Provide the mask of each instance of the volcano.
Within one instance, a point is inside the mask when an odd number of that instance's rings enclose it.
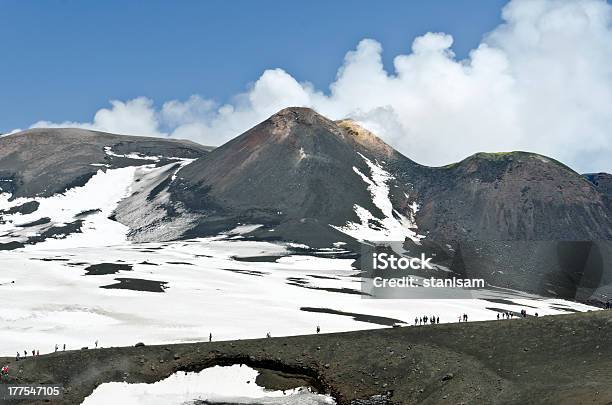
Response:
[[[413,161],[352,120],[332,121],[311,109],[292,107],[279,112],[218,148],[210,148],[187,141],[115,135],[79,129],[36,129],[0,138],[0,231],[0,248],[10,250],[76,234],[89,234],[88,244],[96,243],[96,235],[103,234],[104,243],[171,241],[232,234],[245,239],[283,242],[314,249],[344,249],[358,258],[362,245],[380,241],[403,241],[409,248],[422,247],[436,253],[438,264],[464,276],[481,276],[498,286],[570,297],[591,296],[600,286],[612,283],[608,263],[612,262],[612,204],[609,193],[609,174],[582,175],[552,158],[528,152],[479,153],[443,167],[428,167]],[[598,291],[599,296],[611,296],[612,291]]]

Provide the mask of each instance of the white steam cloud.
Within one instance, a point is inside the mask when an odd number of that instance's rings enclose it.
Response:
[[[487,35],[465,60],[457,60],[452,51],[453,38],[443,33],[428,33],[414,40],[411,53],[395,56],[393,73],[385,71],[381,60],[382,46],[374,40],[364,39],[346,57],[327,93],[318,90],[308,83],[300,83],[282,69],[266,70],[248,91],[235,97],[231,104],[219,105],[214,101],[195,95],[185,101],[172,100],[156,110],[151,100],[142,97],[127,101],[111,101],[111,109],[99,109],[91,123],[63,123],[37,122],[34,127],[65,126],[89,128],[118,133],[186,138],[210,145],[220,145],[286,106],[308,106],[333,119],[351,117],[372,130],[404,154],[422,164],[440,165],[459,160],[477,151],[527,150],[553,156],[580,171],[612,171],[612,6],[603,0],[513,0],[502,10],[504,23]]]

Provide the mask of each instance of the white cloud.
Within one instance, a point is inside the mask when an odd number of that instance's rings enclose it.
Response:
[[[503,10],[504,23],[487,35],[465,60],[457,60],[451,49],[453,38],[445,33],[427,33],[413,41],[411,53],[394,57],[394,72],[385,72],[381,59],[382,48],[378,41],[363,39],[355,50],[348,52],[327,95],[307,83],[300,83],[282,69],[266,70],[246,92],[236,96],[231,104],[221,105],[196,95],[184,101],[173,100],[156,109],[150,99],[139,98],[125,102],[113,101],[111,108],[98,111],[92,123],[63,123],[59,126],[79,126],[112,132],[188,138],[207,144],[218,145],[237,135],[286,106],[308,106],[333,119],[348,117],[357,119],[405,154],[423,164],[440,165],[459,160],[477,151],[525,150],[542,153],[559,159],[581,171],[612,170],[612,7],[603,0],[513,0]],[[38,122],[35,126],[58,126],[47,122]]]
[[[114,100],[110,102],[112,107],[110,109],[104,108],[97,111],[95,115],[92,123],[83,123],[67,121],[60,123],[54,123],[46,121],[40,121],[31,126],[31,128],[50,127],[77,127],[114,133],[140,135],[157,136],[161,136],[166,135],[159,130],[160,124],[158,113],[154,110],[152,100],[144,97],[139,97],[125,102]]]

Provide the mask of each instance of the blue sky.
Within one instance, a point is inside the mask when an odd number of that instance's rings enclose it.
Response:
[[[522,150],[554,157],[580,172],[612,171],[612,0],[507,0],[349,1],[116,1],[0,0],[0,133],[33,127],[78,127],[114,133],[190,139],[208,145],[220,145],[287,106],[307,106],[332,119],[351,118],[415,161],[434,166],[458,161],[474,153]]]
[[[57,122],[90,120],[94,113],[113,99],[125,100],[140,96],[151,98],[156,104],[173,99],[185,99],[194,93],[223,102],[243,91],[268,68],[281,67],[299,81],[309,81],[324,92],[333,80],[346,52],[354,48],[362,38],[374,38],[382,44],[385,67],[390,68],[393,56],[409,52],[413,38],[428,31],[449,33],[454,37],[453,50],[461,59],[481,41],[482,36],[500,23],[500,12],[505,2],[500,0],[396,1],[317,1],[299,2],[277,1],[56,1],[0,0],[0,132],[27,127],[40,119]]]

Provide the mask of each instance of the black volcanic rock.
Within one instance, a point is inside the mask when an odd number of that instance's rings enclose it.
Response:
[[[22,197],[49,196],[73,187],[82,186],[101,168],[107,167],[114,168],[138,164],[138,159],[129,159],[110,156],[105,153],[104,148],[109,146],[115,154],[139,153],[145,155],[187,158],[196,158],[202,156],[210,149],[189,141],[118,135],[80,129],[62,128],[52,129],[33,129],[10,135],[0,137],[0,188],[4,191],[13,194],[13,198]],[[151,162],[141,160],[141,164]]]

